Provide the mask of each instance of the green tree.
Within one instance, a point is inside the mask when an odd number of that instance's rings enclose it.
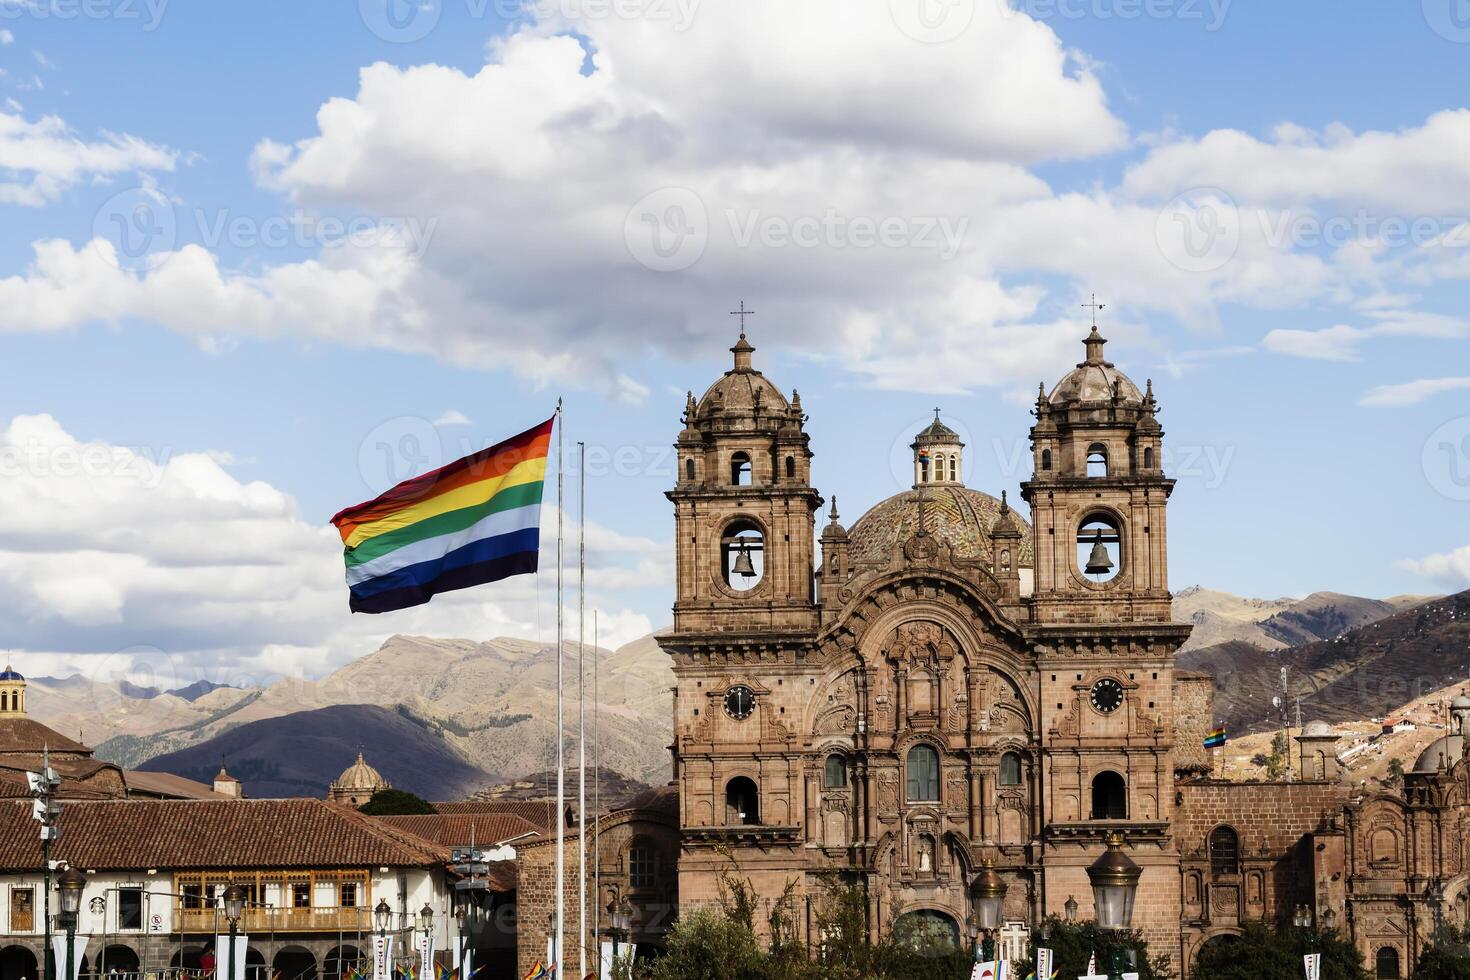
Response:
[[[664,954],[653,965],[647,976],[653,980],[764,980],[765,957],[753,933],[744,925],[718,909],[701,908],[681,917],[668,937]]]
[[[1284,732],[1278,732],[1272,740],[1270,753],[1266,761],[1267,777],[1271,780],[1279,780],[1285,775],[1289,764],[1289,744]]]
[[[1402,784],[1405,770],[1401,758],[1394,757],[1389,760],[1387,768],[1389,777],[1388,784],[1396,786]]]
[[[1422,952],[1413,973],[1414,980],[1470,980],[1470,928],[1460,929],[1446,926],[1438,930],[1431,942]]]
[[[1148,943],[1138,931],[1114,932],[1100,929],[1094,922],[1068,923],[1055,916],[1046,919],[1040,932],[1034,934],[1033,941],[1036,945],[1052,949],[1059,979],[1085,975],[1090,957],[1095,954],[1097,969],[1105,974],[1110,964],[1113,948],[1120,946],[1124,949],[1125,962],[1130,962],[1129,971],[1137,969],[1141,980],[1172,980],[1175,976],[1170,955],[1166,954],[1151,956],[1148,951]],[[1018,979],[1035,970],[1034,957],[1027,960],[1023,968],[1011,971]]]
[[[373,816],[432,814],[437,812],[431,803],[410,792],[396,789],[377,790],[366,804],[358,808],[360,813]]]
[[[1235,939],[1222,938],[1205,946],[1195,959],[1193,974],[1211,980],[1277,980],[1303,975],[1303,955],[1313,951],[1322,953],[1322,980],[1369,980],[1360,955],[1354,946],[1334,931],[1317,934],[1315,950],[1309,944],[1310,934],[1301,930],[1282,930],[1258,921],[1246,923],[1242,936]]]

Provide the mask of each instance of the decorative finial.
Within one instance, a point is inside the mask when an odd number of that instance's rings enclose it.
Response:
[[[935,421],[939,423],[940,419],[941,409],[937,406],[934,410],[935,416]]]
[[[837,495],[833,494],[830,510],[830,521],[834,524],[838,523],[839,514],[838,512]]]
[[[1003,489],[1002,492],[1001,507],[1000,511],[1001,515],[1009,514],[1010,510],[1007,497],[1007,491]]]
[[[686,404],[684,421],[686,425],[692,423],[696,414],[697,406],[691,389],[686,396]]]
[[[1102,310],[1106,308],[1106,304],[1097,303],[1095,292],[1091,296],[1091,302],[1085,304],[1081,304],[1083,308],[1091,309],[1092,313],[1092,323],[1093,331],[1097,332],[1097,314]]]

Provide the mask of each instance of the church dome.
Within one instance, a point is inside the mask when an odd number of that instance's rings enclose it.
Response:
[[[1436,773],[1441,767],[1448,769],[1461,759],[1464,753],[1464,737],[1460,735],[1445,735],[1434,741],[1420,754],[1411,771],[1418,773]]]
[[[11,681],[24,681],[24,677],[19,672],[15,671],[11,665],[7,664],[3,672],[0,672],[0,682]]]
[[[335,783],[334,787],[341,790],[373,790],[389,787],[388,781],[374,768],[366,762],[360,751],[355,762],[346,769]]]
[[[990,559],[990,534],[1001,514],[1002,502],[987,494],[956,484],[927,484],[923,490],[924,529],[949,545],[957,559]],[[855,523],[849,533],[851,559],[856,562],[887,560],[896,546],[914,535],[919,528],[920,490],[910,490],[888,498],[874,506]],[[1031,527],[1012,510],[1011,514],[1022,535],[1016,562],[1019,568],[1033,565]]]
[[[759,371],[752,368],[751,355],[755,349],[742,333],[736,344],[729,349],[734,355],[734,367],[714,382],[699,400],[695,418],[704,419],[725,415],[745,416],[754,414],[757,409],[763,414],[780,415],[788,413],[791,406],[787,399],[777,387]]]
[[[1302,731],[1302,737],[1326,737],[1335,736],[1335,733],[1329,724],[1321,719],[1310,721]]]
[[[1116,395],[1121,403],[1136,406],[1143,405],[1144,396],[1134,383],[1111,363],[1104,359],[1102,351],[1106,341],[1094,326],[1092,332],[1084,342],[1087,352],[1087,358],[1081,362],[1056,385],[1049,397],[1049,402],[1054,406],[1090,402],[1112,403]]]

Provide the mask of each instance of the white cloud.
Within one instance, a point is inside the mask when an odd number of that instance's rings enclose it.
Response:
[[[39,207],[56,199],[69,188],[84,181],[138,171],[172,171],[177,161],[177,152],[125,134],[105,134],[101,139],[89,142],[79,137],[59,117],[47,116],[30,122],[17,112],[0,112],[0,173],[7,175],[0,182],[0,203]]]
[[[1263,348],[1274,353],[1321,360],[1356,361],[1361,357],[1361,345],[1368,340],[1386,337],[1411,337],[1435,339],[1458,339],[1470,337],[1470,326],[1460,319],[1429,314],[1409,314],[1387,311],[1380,314],[1380,322],[1371,326],[1357,327],[1341,324],[1315,330],[1287,329],[1272,330],[1262,340]]]
[[[0,30],[0,45],[8,45],[14,42],[14,34],[8,30]]]
[[[189,675],[165,679],[167,687],[188,683],[210,670],[261,681],[273,673],[318,673],[370,651],[394,632],[480,637],[500,634],[546,638],[540,608],[552,603],[551,586],[529,576],[437,597],[431,605],[382,616],[350,615],[336,530],[304,520],[291,496],[263,482],[240,482],[219,461],[219,454],[121,447],[76,439],[49,415],[15,417],[0,433],[0,608],[12,647],[44,652],[58,669],[97,670],[116,656],[131,661],[152,656]],[[627,609],[620,595],[670,578],[666,545],[588,525],[589,605],[608,610],[609,639],[622,642],[651,631],[648,618]],[[554,568],[549,534],[543,566]]]
[[[1451,377],[1434,379],[1421,379],[1405,383],[1377,386],[1366,392],[1358,404],[1366,406],[1405,406],[1418,404],[1440,393],[1470,388],[1470,377]]]
[[[471,424],[471,420],[461,412],[455,409],[448,409],[436,419],[434,420],[433,425],[438,426],[465,426]]]
[[[1421,559],[1404,561],[1400,564],[1409,570],[1438,582],[1451,589],[1463,589],[1470,585],[1470,545],[1447,553],[1431,555]]]

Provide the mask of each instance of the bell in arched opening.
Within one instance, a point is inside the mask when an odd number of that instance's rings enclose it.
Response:
[[[1110,572],[1114,566],[1111,558],[1103,541],[1103,532],[1100,528],[1096,533],[1096,539],[1085,567],[1085,573],[1091,575],[1104,575]]]
[[[733,573],[747,579],[754,578],[756,574],[748,545],[742,542],[732,568]]]

